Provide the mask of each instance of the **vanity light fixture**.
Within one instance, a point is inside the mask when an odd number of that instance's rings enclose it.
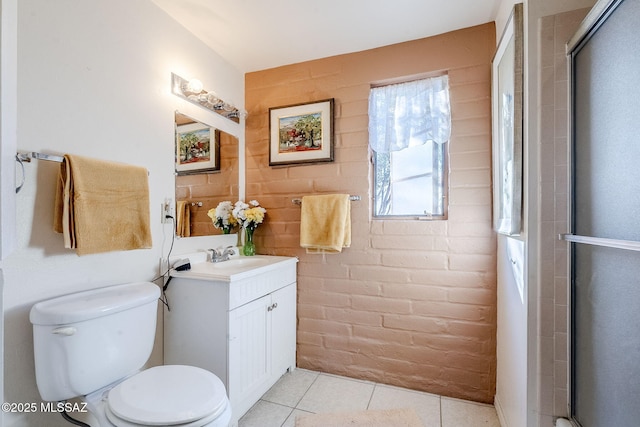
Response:
[[[172,93],[176,95],[184,98],[196,104],[215,112],[237,123],[240,117],[246,118],[248,112],[238,110],[235,106],[220,99],[215,92],[205,90],[202,82],[197,79],[186,80],[172,72]]]
[[[198,94],[202,92],[204,88],[203,84],[200,80],[196,79],[192,79],[187,82],[185,89],[185,91],[196,94]]]

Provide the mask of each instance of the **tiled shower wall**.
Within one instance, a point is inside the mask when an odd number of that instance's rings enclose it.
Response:
[[[490,65],[495,49],[495,25],[490,23],[429,38],[246,74],[245,105],[249,113],[246,125],[247,199],[256,199],[268,210],[266,222],[256,231],[258,253],[298,256],[298,363],[300,367],[483,402],[492,402],[495,393],[496,349],[496,238],[491,226],[491,138]],[[449,211],[447,221],[379,220],[371,218],[370,163],[368,148],[368,97],[371,84],[448,71],[450,80],[453,129],[449,149]],[[335,98],[335,160],[331,163],[269,168],[269,108],[321,100]],[[321,193],[348,193],[362,196],[362,201],[352,203],[352,246],[337,255],[308,255],[299,246],[300,207],[291,203],[292,198]]]
[[[551,426],[555,417],[567,417],[568,363],[568,313],[567,242],[557,240],[558,234],[568,232],[568,149],[569,115],[568,61],[565,50],[566,43],[575,32],[589,9],[583,9],[542,18],[539,23],[540,33],[541,92],[540,141],[541,182],[540,191],[541,212],[540,245],[541,272],[540,301],[540,384],[540,408],[543,418],[541,425]]]

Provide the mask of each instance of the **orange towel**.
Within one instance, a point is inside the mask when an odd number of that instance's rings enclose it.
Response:
[[[180,237],[190,237],[191,220],[189,204],[185,201],[176,201],[176,235]]]
[[[350,199],[348,194],[333,194],[329,195],[306,196],[302,198],[301,209],[300,240],[301,247],[306,248],[307,253],[340,253],[344,247],[349,247],[351,243]]]
[[[54,222],[54,230],[63,234],[66,248],[75,248],[78,255],[115,251],[150,248],[152,243],[150,229],[149,206],[148,173],[145,168],[98,160],[77,156],[65,155],[60,169],[56,194],[56,202]]]

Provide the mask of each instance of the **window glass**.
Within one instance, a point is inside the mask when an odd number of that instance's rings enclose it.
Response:
[[[447,142],[435,143],[426,132],[412,128],[408,131],[404,127],[402,132],[392,132],[394,140],[392,149],[373,151],[374,173],[374,217],[404,216],[440,218],[446,218],[446,168]],[[383,88],[372,88],[371,98],[375,100],[378,117],[373,117],[370,104],[370,126],[376,126],[375,120],[383,120],[388,123],[395,123],[395,114],[407,114],[401,109],[393,107],[399,103],[395,96],[383,95],[375,91]],[[415,97],[412,101],[421,115],[430,115],[430,106],[426,105],[432,97]],[[433,123],[447,123],[448,127],[451,119],[447,116],[446,120],[427,118]],[[448,85],[445,85],[446,93],[446,109],[447,115],[449,111],[448,98]],[[404,141],[397,135],[407,135],[408,140]],[[378,134],[377,139],[378,147],[382,145]],[[423,138],[415,138],[415,134],[420,134]],[[418,120],[411,120],[416,123],[423,123]],[[443,90],[439,85],[438,90]],[[400,103],[405,102],[403,98]]]

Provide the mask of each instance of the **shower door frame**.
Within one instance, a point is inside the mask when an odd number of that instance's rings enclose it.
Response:
[[[570,124],[569,129],[569,176],[568,182],[569,218],[568,225],[569,233],[559,235],[560,239],[569,243],[568,272],[569,311],[568,328],[568,359],[569,363],[568,380],[568,413],[572,424],[576,426],[582,426],[575,418],[576,412],[576,365],[575,361],[576,343],[576,315],[575,306],[576,302],[575,269],[576,245],[588,245],[632,251],[640,251],[640,241],[614,239],[576,235],[576,196],[574,191],[576,184],[576,120],[575,115],[576,71],[575,56],[611,15],[625,0],[599,0],[593,7],[576,32],[566,45],[566,51],[569,62],[569,81],[570,99],[568,120]]]

